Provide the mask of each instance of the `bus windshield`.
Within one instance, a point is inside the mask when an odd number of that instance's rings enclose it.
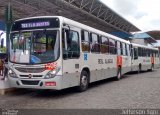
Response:
[[[11,33],[10,41],[10,61],[16,63],[34,64],[40,64],[52,62],[57,60],[59,56],[60,53],[59,48],[59,31],[57,30],[48,30],[44,29],[46,30],[37,30],[31,31],[15,32]]]

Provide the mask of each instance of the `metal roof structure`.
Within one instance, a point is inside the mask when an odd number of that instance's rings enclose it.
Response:
[[[148,31],[147,34],[148,34],[154,38],[154,39],[159,40],[160,40],[160,30],[156,30],[154,31]]]
[[[132,32],[139,31],[139,29],[129,22],[115,12],[107,6],[98,0],[0,0],[0,20],[4,20],[4,14],[5,6],[9,3],[11,4],[13,11],[13,16],[14,20],[16,19],[28,17],[37,16],[56,15],[63,16],[82,23],[100,30],[110,33],[114,31],[122,31],[128,33]]]

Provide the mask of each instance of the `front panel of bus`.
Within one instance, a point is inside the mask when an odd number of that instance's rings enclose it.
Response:
[[[60,89],[60,85],[62,72],[61,64],[62,62],[60,52],[60,35],[61,31],[60,26],[60,19],[55,17],[56,18],[48,18],[44,17],[46,18],[33,18],[22,20],[16,21],[13,25],[11,30],[10,39],[9,67],[10,67],[8,73],[9,78],[11,86],[15,87],[26,88],[33,88],[56,89]]]

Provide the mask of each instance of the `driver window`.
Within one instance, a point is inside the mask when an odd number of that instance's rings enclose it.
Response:
[[[65,30],[64,32],[63,30],[63,34],[62,38],[63,36],[62,40],[63,54],[63,58],[66,59],[79,58],[80,54],[79,38],[79,36],[78,32],[72,30],[68,31],[70,30]]]

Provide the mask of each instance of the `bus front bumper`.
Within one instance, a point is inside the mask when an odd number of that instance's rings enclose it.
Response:
[[[48,89],[59,90],[61,89],[60,82],[61,82],[60,80],[61,76],[55,76],[54,78],[48,79],[25,79],[17,78],[13,78],[9,76],[8,77],[9,83],[11,87],[20,88],[26,88],[41,89]]]

